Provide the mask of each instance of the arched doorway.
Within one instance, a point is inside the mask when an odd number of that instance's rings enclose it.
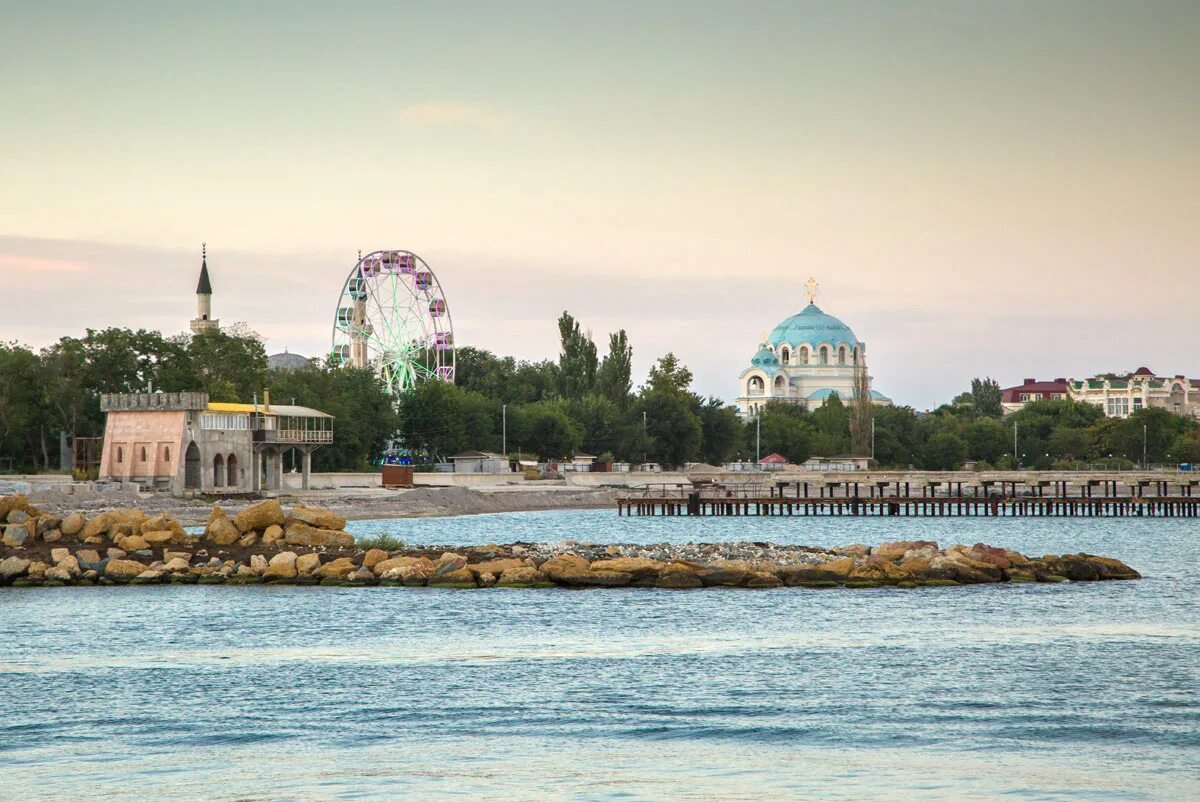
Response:
[[[238,463],[236,455],[231,453],[226,460],[227,470],[227,480],[226,484],[231,487],[236,487],[238,483],[237,467]]]
[[[201,489],[201,459],[199,450],[195,442],[189,444],[185,454],[185,472],[184,483],[185,489],[190,489],[197,490]]]
[[[225,477],[225,470],[224,459],[221,454],[216,454],[213,460],[213,486],[218,487],[223,486]]]

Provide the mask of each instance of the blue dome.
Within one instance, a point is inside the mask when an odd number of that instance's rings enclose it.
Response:
[[[800,312],[782,321],[769,335],[768,342],[775,346],[786,344],[793,347],[806,344],[813,348],[825,342],[835,346],[843,343],[852,349],[858,341],[851,329],[838,319],[821,311],[816,305],[811,303]]]
[[[763,345],[752,359],[752,365],[765,368],[770,367],[778,367],[779,361],[775,354],[764,345]]]

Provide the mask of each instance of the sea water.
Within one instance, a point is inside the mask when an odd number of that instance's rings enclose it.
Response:
[[[0,800],[280,799],[711,800],[1087,800],[1200,799],[1200,521],[1139,519],[844,519],[620,518],[606,509],[354,523],[356,534],[392,533],[411,544],[470,544],[519,541],[666,542],[745,540],[825,546],[916,538],[997,544],[1034,554],[1086,551],[1118,557],[1144,573],[1143,581],[899,590],[485,590],[232,586],[0,589]]]

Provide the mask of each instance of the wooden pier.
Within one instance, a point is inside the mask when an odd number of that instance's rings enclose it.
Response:
[[[671,484],[652,484],[632,489],[616,502],[619,516],[876,516],[909,517],[1120,517],[1200,518],[1200,478],[1088,477],[1081,479],[992,479],[976,483],[907,477],[867,482],[842,479],[780,477],[765,481],[718,482],[710,480]]]

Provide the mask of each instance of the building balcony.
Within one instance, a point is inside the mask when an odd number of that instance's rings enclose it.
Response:
[[[333,430],[276,429],[260,429],[253,432],[253,442],[267,444],[329,444],[333,442]]]

